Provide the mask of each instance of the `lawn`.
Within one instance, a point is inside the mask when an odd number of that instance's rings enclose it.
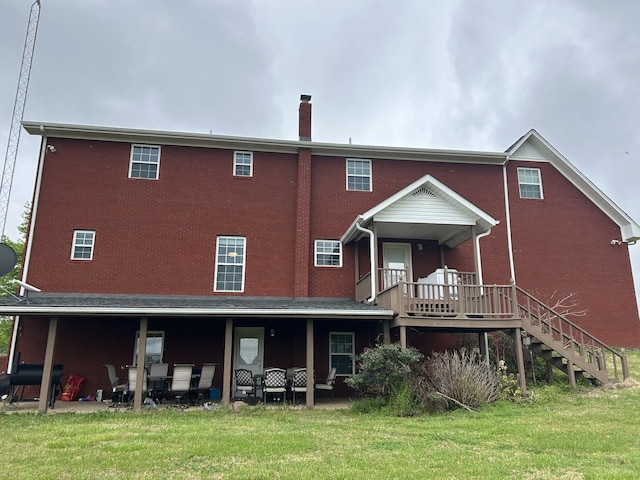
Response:
[[[522,405],[499,403],[477,413],[461,410],[450,413],[412,418],[398,418],[377,413],[359,414],[351,410],[310,410],[246,408],[238,412],[225,410],[197,411],[160,410],[139,412],[105,412],[90,414],[0,414],[0,431],[3,442],[2,472],[8,478],[69,478],[300,479],[472,478],[527,479],[640,479],[640,387],[630,382],[629,388],[575,390],[557,385],[535,389],[534,400]],[[640,371],[640,352],[630,352],[631,376]]]

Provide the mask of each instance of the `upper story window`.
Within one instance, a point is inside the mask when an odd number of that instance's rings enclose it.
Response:
[[[346,159],[346,186],[347,190],[358,191],[372,191],[371,166],[371,160],[351,159]]]
[[[353,375],[355,368],[354,337],[354,333],[350,332],[330,332],[330,368],[335,367],[337,375]]]
[[[76,260],[91,260],[92,258],[95,238],[95,232],[86,230],[75,230],[74,233],[71,254],[71,259]]]
[[[131,152],[129,172],[129,178],[158,179],[160,155],[160,146],[132,145]]]
[[[252,152],[247,152],[236,151],[234,154],[234,176],[247,177],[252,177],[253,173],[253,156]]]
[[[540,169],[536,168],[517,168],[519,188],[520,198],[537,199],[542,199],[543,197]]]
[[[315,240],[315,266],[321,266],[342,267],[342,257],[341,244],[339,241],[331,240]]]
[[[244,291],[245,264],[245,255],[246,237],[240,237],[218,236],[217,243],[216,266],[214,284],[214,291],[221,292],[240,292]]]

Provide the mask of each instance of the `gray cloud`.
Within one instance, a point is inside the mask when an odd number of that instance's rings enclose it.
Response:
[[[313,94],[313,140],[362,143],[478,150],[503,150],[533,127],[634,218],[640,221],[640,203],[636,201],[636,185],[640,170],[640,54],[640,2],[629,0],[610,2],[587,0],[516,2],[508,0],[454,0],[447,2],[404,1],[400,4],[375,0],[327,1],[138,0],[59,0],[43,4],[25,119],[34,120],[177,130],[295,139],[297,135],[297,109],[299,93]],[[29,6],[24,0],[5,0],[0,3],[0,107],[0,145],[6,145]],[[23,204],[31,198],[38,150],[37,140],[23,134],[12,194],[8,233],[19,223]],[[640,246],[631,248],[635,271],[640,271]]]

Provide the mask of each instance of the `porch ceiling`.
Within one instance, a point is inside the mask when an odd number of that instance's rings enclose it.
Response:
[[[407,239],[428,240],[436,240],[441,244],[447,243],[455,238],[460,243],[465,241],[471,238],[471,230],[469,225],[452,225],[430,224],[407,223],[391,222],[376,222],[376,228],[379,238]]]
[[[364,304],[351,299],[313,298],[298,299],[294,298],[259,297],[142,295],[31,292],[27,299],[20,300],[13,297],[0,297],[0,315],[59,316],[103,316],[196,317],[307,318],[331,318],[371,320],[391,319],[394,311],[371,305]]]

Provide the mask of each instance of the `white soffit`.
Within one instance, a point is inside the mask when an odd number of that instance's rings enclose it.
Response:
[[[571,163],[535,130],[532,129],[507,150],[510,158],[515,160],[546,161],[550,163],[613,221],[620,227],[623,241],[634,242],[640,239],[640,226]]]

